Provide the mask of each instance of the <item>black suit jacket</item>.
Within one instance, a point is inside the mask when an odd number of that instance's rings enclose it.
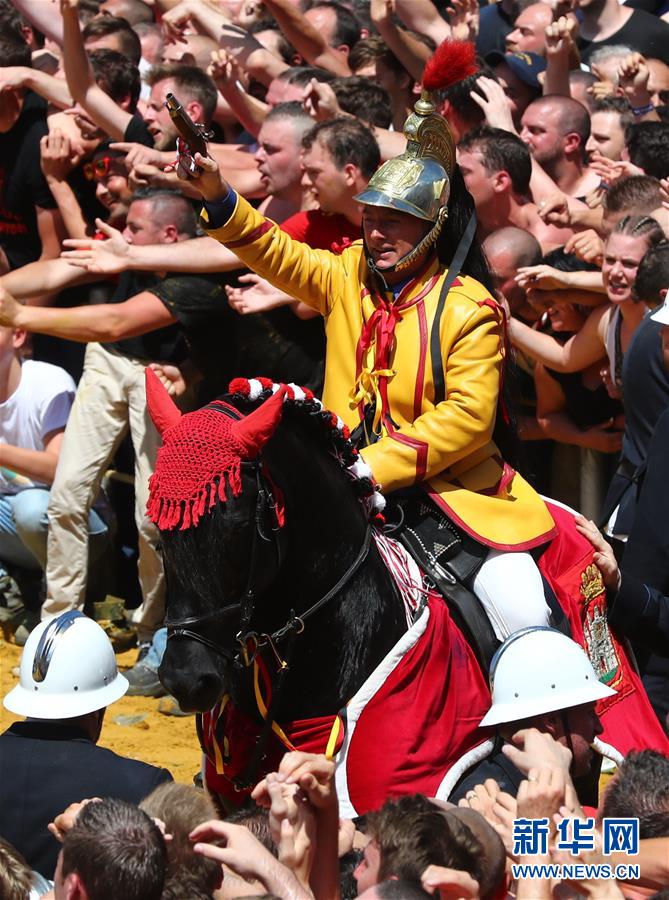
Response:
[[[59,842],[47,831],[47,825],[71,803],[93,797],[121,799],[137,804],[160,784],[173,779],[167,770],[119,756],[110,750],[98,746],[70,723],[29,721],[14,724],[0,736],[0,834],[21,852],[30,866],[46,877],[53,878],[60,846]]]
[[[619,621],[624,633],[628,634],[633,642],[644,684],[658,717],[663,724],[669,711],[669,661],[666,657],[669,645],[661,646],[661,636],[655,629],[662,627],[661,616],[666,607],[657,601],[660,595],[669,595],[669,481],[667,475],[667,461],[669,457],[669,408],[658,419],[648,450],[646,470],[638,501],[636,514],[622,560],[623,586],[632,578],[656,590],[649,594],[639,592],[639,614],[646,617],[646,625],[651,625],[648,616],[656,617],[653,627],[634,627],[628,615],[627,622]],[[665,654],[664,658],[651,651],[659,651]],[[622,602],[619,615],[623,617],[624,611]],[[626,590],[635,590],[630,584]]]

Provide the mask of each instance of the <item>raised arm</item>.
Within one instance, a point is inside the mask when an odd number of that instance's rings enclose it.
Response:
[[[344,53],[337,49],[329,46],[322,35],[300,11],[298,5],[290,0],[264,0],[264,5],[270,14],[275,18],[287,40],[310,65],[321,67],[333,72],[339,76],[349,76],[351,72]]]
[[[395,6],[397,14],[407,27],[416,32],[427,35],[438,44],[451,37],[451,29],[449,25],[439,14],[435,6],[431,0],[395,0]]]
[[[178,170],[180,176],[196,184],[206,202],[202,217],[205,227],[210,235],[233,250],[242,262],[281,290],[288,292],[322,314],[326,316],[342,294],[345,281],[352,276],[352,266],[357,268],[359,255],[348,248],[340,257],[326,251],[314,250],[288,236],[276,224],[259,213],[242,197],[237,195],[222,176],[216,161],[196,154],[194,161],[187,155],[181,155]]]
[[[72,96],[65,80],[51,75],[34,68],[21,66],[10,66],[0,68],[0,89],[23,88],[32,90],[54,105],[63,109],[72,106]]]
[[[372,21],[386,44],[415,81],[421,82],[425,63],[432,54],[432,50],[428,46],[404,29],[398,28],[393,18],[393,0],[372,0],[370,7]]]
[[[48,38],[61,46],[63,42],[63,28],[62,19],[57,13],[53,3],[46,3],[42,0],[12,0],[14,6],[28,22]]]
[[[79,103],[93,120],[108,134],[115,140],[123,140],[124,136],[132,115],[119,107],[96,83],[84,46],[77,14],[78,10],[78,0],[61,0],[61,8],[63,19],[64,38],[63,45],[63,58],[68,87],[75,102]]]
[[[247,93],[241,86],[239,65],[233,56],[221,49],[212,55],[212,60],[208,73],[214,81],[219,91],[242,126],[253,136],[257,137],[263,122],[269,110],[268,105]]]

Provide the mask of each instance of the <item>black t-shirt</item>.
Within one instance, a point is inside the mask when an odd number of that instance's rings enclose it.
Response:
[[[25,96],[22,112],[14,126],[8,131],[0,135],[0,245],[6,254],[12,270],[37,259],[41,252],[41,243],[37,227],[36,206],[46,209],[55,209],[56,205],[40,167],[40,139],[48,133],[46,118],[47,105],[45,101],[29,90]]]
[[[204,339],[210,332],[219,332],[221,312],[227,317],[229,308],[221,287],[210,278],[203,276],[172,274],[163,279],[152,273],[126,272],[121,275],[116,289],[109,302],[120,303],[144,291],[149,291],[160,299],[178,321],[174,324],[134,337],[108,343],[104,346],[126,356],[148,362],[155,361],[169,362],[177,366],[191,356],[198,367],[205,371],[215,364],[207,353]]]
[[[669,65],[669,25],[655,16],[640,9],[634,9],[628,21],[615,33],[603,41],[592,41],[579,37],[578,44],[583,62],[588,63],[592,53],[606,45],[628,45],[646,57],[657,58]]]
[[[154,144],[154,140],[143,118],[138,113],[134,113],[126,129],[124,135],[124,142],[133,142],[142,144],[153,149]]]

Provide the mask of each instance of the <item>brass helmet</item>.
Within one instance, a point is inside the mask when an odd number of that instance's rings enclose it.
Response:
[[[455,144],[448,123],[436,110],[430,90],[446,87],[476,72],[473,45],[466,42],[444,41],[427,64],[423,78],[424,90],[404,125],[407,148],[402,154],[384,163],[373,175],[366,189],[354,198],[362,204],[394,209],[433,223],[433,227],[414,249],[404,256],[393,268],[399,270],[408,266],[437,240],[447,216],[451,177],[455,166]]]

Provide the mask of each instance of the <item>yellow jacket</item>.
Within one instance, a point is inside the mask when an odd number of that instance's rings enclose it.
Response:
[[[368,292],[370,278],[360,241],[337,255],[296,242],[239,197],[234,211],[224,226],[207,231],[210,235],[233,250],[247,266],[283,290],[320,312],[325,318],[327,345],[323,402],[353,430],[360,422],[363,403],[376,398],[382,437],[361,453],[385,493],[423,482],[432,497],[454,521],[485,544],[502,550],[522,550],[541,544],[553,537],[554,523],[543,501],[522,477],[505,465],[492,438],[498,399],[503,352],[500,308],[480,283],[467,276],[454,280],[439,327],[447,398],[435,406],[429,336],[445,271],[436,260],[404,288],[395,301]],[[385,364],[378,354],[384,323],[390,331]],[[207,226],[207,211],[203,210],[203,223]]]

